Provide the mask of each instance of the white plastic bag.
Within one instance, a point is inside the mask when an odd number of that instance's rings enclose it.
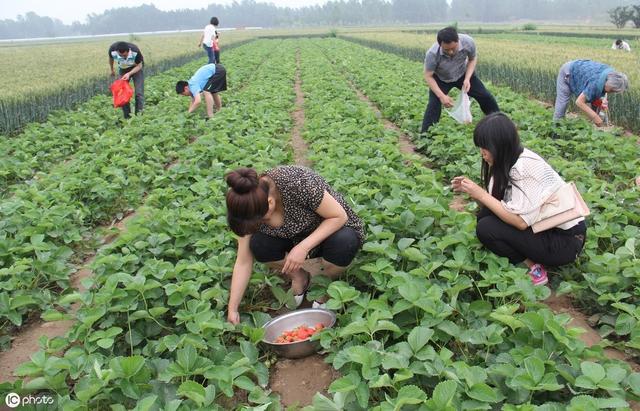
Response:
[[[472,122],[472,116],[471,112],[470,107],[471,102],[467,93],[461,92],[452,110],[446,112],[450,115],[459,123],[464,124],[468,124]]]

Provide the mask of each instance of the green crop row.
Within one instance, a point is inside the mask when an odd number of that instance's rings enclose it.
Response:
[[[471,213],[456,213],[447,208],[451,197],[441,182],[445,171],[426,169],[418,157],[407,158],[399,152],[396,133],[387,129],[350,87],[345,74],[354,82],[373,77],[371,95],[391,94],[389,108],[411,116],[417,111],[413,92],[374,62],[394,59],[393,71],[403,77],[417,64],[340,41],[324,39],[261,43],[270,57],[255,73],[255,77],[214,120],[216,127],[176,154],[179,163],[158,178],[138,216],[128,224],[126,232],[97,254],[89,291],[67,295],[60,304],[80,303],[76,324],[67,337],[42,341],[42,349],[18,369],[18,374],[31,380],[0,384],[2,391],[49,390],[57,394],[59,407],[66,411],[86,409],[141,410],[239,409],[282,410],[278,397],[268,389],[270,355],[261,355],[256,346],[264,334],[259,327],[270,317],[267,312],[288,303],[292,296],[281,288],[282,280],[261,268],[253,275],[242,306],[242,325],[233,326],[226,322],[226,305],[236,246],[226,224],[223,174],[233,168],[252,165],[260,170],[292,160],[287,148],[294,100],[295,57],[299,52],[305,115],[304,135],[315,169],[346,197],[367,226],[367,240],[353,265],[340,281],[328,282],[316,277],[310,294],[329,293],[328,307],[337,312],[337,325],[317,336],[330,361],[342,374],[329,388],[330,398],[317,394],[308,410],[473,410],[538,411],[628,409],[627,401],[640,399],[640,375],[619,361],[605,359],[601,345],[587,349],[575,330],[566,328],[568,315],[555,316],[539,302],[550,294],[546,287],[533,287],[524,268],[515,267],[481,247],[474,234],[475,219]],[[467,157],[442,159],[438,164],[475,168],[465,161],[478,156],[468,142],[468,129],[444,121],[438,127],[452,135],[453,141],[429,141],[433,149],[460,153],[464,143]]]
[[[114,109],[109,96],[96,96],[72,111],[58,111],[50,115],[45,123],[29,123],[20,134],[0,139],[0,152],[6,153],[0,166],[0,198],[9,195],[13,184],[30,179],[38,172],[44,172],[57,163],[71,156],[94,151],[93,146],[107,130],[116,131],[128,127],[128,123],[123,121],[120,109]],[[171,85],[156,86],[156,82],[166,77],[160,76],[152,76],[146,80],[146,114],[151,110],[156,110],[155,106],[163,101],[170,90],[166,89]],[[228,81],[232,83],[245,81],[237,72],[230,72]],[[236,47],[239,43],[228,47],[227,51]],[[232,60],[236,53],[231,53]]]
[[[8,191],[14,194],[0,202],[0,330],[5,344],[14,327],[19,327],[27,316],[52,307],[59,295],[69,291],[69,282],[73,264],[79,264],[85,254],[95,248],[96,227],[120,218],[129,210],[140,205],[146,192],[167,182],[160,177],[167,174],[166,167],[188,143],[191,138],[206,129],[206,123],[186,115],[187,99],[175,94],[175,82],[178,76],[190,76],[184,72],[195,71],[199,64],[193,63],[187,67],[160,75],[152,82],[150,94],[156,96],[158,104],[150,107],[142,117],[133,118],[124,127],[105,131],[96,137],[93,143],[80,147],[71,159],[54,167],[47,173],[40,173],[36,179],[9,187]],[[228,62],[233,65],[238,61],[244,62],[235,72],[233,77],[240,88],[253,77],[255,68],[261,65],[268,54],[260,44],[255,44],[228,55]],[[239,104],[232,89],[224,95],[227,104]],[[55,311],[46,311],[45,318],[56,315]],[[62,135],[61,144],[70,137]]]
[[[113,79],[110,78],[107,54],[109,45],[119,39],[93,41],[19,46],[12,45],[0,47],[0,56],[7,61],[19,61],[30,70],[17,70],[11,65],[6,65],[0,72],[0,133],[7,134],[15,133],[28,123],[36,121],[44,121],[52,111],[60,109],[70,109],[99,94],[109,94],[109,86]],[[147,36],[132,40],[140,47],[145,57],[145,76],[149,76],[203,57],[204,51],[196,47],[197,34],[169,36]],[[225,52],[250,40],[248,35],[241,34],[231,36],[224,44]]]
[[[551,46],[544,43],[538,44],[533,42],[500,40],[477,38],[476,42],[478,47],[478,72],[481,78],[497,84],[506,85],[512,89],[552,103],[555,101],[557,73],[561,65],[572,59],[594,59],[612,65],[617,69],[626,73],[629,77],[632,89],[624,93],[610,96],[610,117],[615,124],[635,130],[640,130],[640,93],[633,90],[633,84],[640,82],[640,76],[634,56],[610,50],[599,50],[588,47],[568,47],[564,45]],[[362,45],[398,55],[411,60],[423,62],[426,51],[434,41],[431,37],[392,33],[390,34],[351,34],[340,37]],[[547,115],[550,122],[552,117],[550,111]]]
[[[522,96],[502,88],[493,88],[501,109],[511,116],[518,125],[524,144],[546,158],[566,179],[576,181],[591,208],[592,214],[588,221],[589,228],[588,239],[583,256],[575,266],[567,266],[556,272],[564,281],[559,287],[559,292],[572,293],[576,303],[592,313],[600,313],[601,334],[634,350],[640,349],[640,328],[637,307],[640,303],[640,295],[636,288],[640,273],[640,250],[636,240],[640,235],[640,204],[634,179],[640,167],[639,147],[634,139],[594,129],[587,121],[579,119],[567,121],[561,129],[554,129],[546,119],[546,109]],[[422,65],[378,51],[359,47],[340,41],[333,41],[331,53],[340,67],[381,109],[384,114],[414,137],[446,182],[456,175],[465,175],[478,179],[480,164],[477,149],[471,144],[472,126],[459,126],[444,113],[440,123],[433,128],[429,139],[421,138],[418,134],[426,99],[426,85],[416,76]],[[376,61],[381,65],[374,70],[357,63],[361,61]],[[482,117],[477,105],[473,104],[474,118]],[[549,137],[554,131],[559,133],[560,139],[552,141]]]
[[[65,302],[81,301],[76,324],[67,338],[50,340],[31,362],[19,367],[18,374],[34,378],[27,383],[17,382],[10,389],[50,389],[59,394],[59,407],[65,410],[110,408],[115,410],[146,409],[184,410],[193,409],[229,409],[235,389],[250,391],[249,401],[267,404],[278,400],[263,389],[268,380],[268,372],[254,344],[262,337],[254,328],[236,329],[227,323],[223,306],[226,302],[235,246],[232,235],[226,228],[223,175],[232,168],[251,165],[263,169],[292,159],[287,147],[295,94],[292,86],[295,73],[294,49],[272,41],[249,46],[255,56],[235,62],[236,69],[254,72],[254,80],[236,93],[231,103],[199,130],[199,139],[177,154],[178,164],[156,179],[157,187],[150,192],[144,207],[119,238],[99,253],[93,265],[94,277],[90,291],[69,295]],[[178,96],[168,103],[184,108],[184,101]],[[186,67],[175,72],[184,76],[193,71]],[[257,67],[251,63],[261,56],[265,63]],[[264,322],[266,314],[255,316]]]
[[[588,359],[600,357],[601,348],[586,349],[574,330],[564,329],[568,316],[556,316],[536,302],[549,296],[548,288],[533,287],[523,268],[514,267],[481,247],[475,238],[473,214],[449,211],[446,192],[436,172],[423,167],[415,156],[408,166],[399,152],[397,132],[387,131],[367,105],[359,100],[343,75],[351,70],[365,71],[385,83],[387,92],[402,82],[379,67],[387,67],[396,74],[398,65],[385,65],[382,58],[370,59],[360,54],[362,48],[337,41],[312,41],[316,48],[305,46],[301,54],[306,123],[302,136],[309,142],[314,168],[352,199],[369,230],[367,242],[345,281],[330,283],[328,307],[338,313],[338,326],[321,335],[322,346],[331,353],[327,358],[343,375],[330,386],[331,399],[317,394],[312,409],[387,410],[462,410],[501,409],[577,410],[627,407],[626,398],[636,398],[638,387],[632,388],[640,374],[632,373],[624,363],[600,359],[600,365]]]

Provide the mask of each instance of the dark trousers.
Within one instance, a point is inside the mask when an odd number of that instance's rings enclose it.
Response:
[[[214,58],[216,64],[220,64],[220,51],[218,50],[213,50]]]
[[[556,228],[534,234],[530,226],[525,230],[520,230],[504,222],[485,207],[478,213],[476,232],[478,238],[483,245],[497,255],[508,258],[510,262],[514,264],[522,262],[527,258],[536,263],[551,266],[559,266],[573,262],[581,252],[586,236],[586,226],[584,221],[567,230]]]
[[[485,115],[490,113],[499,111],[498,105],[495,99],[492,95],[485,87],[481,80],[474,73],[470,79],[470,88],[468,95],[478,101],[481,109]],[[426,133],[431,126],[439,121],[442,109],[442,104],[439,99],[433,91],[429,89],[429,100],[424,115],[421,129],[421,133]],[[444,82],[434,75],[434,78],[442,92],[448,95],[449,91],[454,87],[462,90],[464,75],[456,81],[448,83]]]
[[[143,110],[144,106],[144,70],[142,69],[129,78],[133,80],[135,92],[135,114],[141,114]],[[130,118],[131,114],[131,109],[129,104],[122,106],[124,118]],[[131,70],[131,69],[125,70],[119,72],[119,77]]]
[[[216,63],[216,60],[214,55],[214,51],[212,47],[209,47],[203,44],[202,46],[206,53],[208,58],[208,64]]]
[[[360,240],[356,231],[349,227],[344,227],[329,236],[319,245],[309,253],[309,258],[321,257],[328,262],[341,267],[346,267],[351,263],[360,247]],[[252,253],[257,261],[263,263],[279,261],[285,259],[285,254],[291,250],[295,245],[293,239],[288,239],[271,236],[258,232],[252,235],[250,242],[250,248]]]

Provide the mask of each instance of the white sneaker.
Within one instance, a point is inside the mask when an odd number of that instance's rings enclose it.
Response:
[[[321,303],[314,300],[312,303],[312,308],[317,309],[326,309],[326,303]]]
[[[304,300],[305,296],[306,296],[306,292],[304,293],[299,295],[295,295],[293,296],[296,304],[296,308],[300,306]]]

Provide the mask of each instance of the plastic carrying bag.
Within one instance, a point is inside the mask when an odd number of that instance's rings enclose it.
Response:
[[[449,115],[455,119],[459,123],[464,124],[468,124],[472,122],[472,116],[470,108],[471,102],[467,93],[461,92],[452,110],[447,111]]]
[[[113,95],[113,101],[114,107],[122,107],[128,104],[131,99],[133,95],[133,89],[127,80],[119,79],[114,81],[110,87],[110,89]]]

